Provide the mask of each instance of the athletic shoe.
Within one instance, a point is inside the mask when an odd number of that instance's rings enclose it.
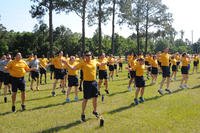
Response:
[[[69,103],[70,101],[70,99],[68,98],[66,98],[66,102]]]
[[[4,102],[7,103],[7,97],[4,97]]]
[[[127,88],[129,89],[127,90],[132,91],[132,88],[130,87]]]
[[[78,101],[78,97],[76,97],[73,99],[77,102]]]
[[[16,112],[16,110],[15,106],[12,106],[12,112]]]
[[[137,105],[139,104],[139,102],[137,98],[134,99],[134,104]]]
[[[21,107],[22,111],[26,110],[26,106],[25,105],[21,105]]]
[[[144,98],[143,97],[139,97],[139,102],[142,103],[144,102]]]
[[[106,94],[109,94],[109,91],[107,89],[105,90]]]
[[[83,113],[81,116],[81,120],[84,122],[86,122],[85,115]]]
[[[183,86],[187,89],[191,88],[186,84]]]
[[[52,96],[56,96],[56,93],[53,91],[51,92]]]
[[[67,92],[64,90],[60,91],[64,94]]]
[[[158,93],[161,95],[163,95],[163,91],[160,89],[159,88]]]
[[[185,89],[185,86],[183,85],[178,86],[182,89]]]
[[[93,110],[93,116],[94,114],[96,118],[99,118],[99,113],[98,112],[94,112]]]
[[[171,90],[167,89],[164,90],[167,91],[169,94],[172,93]]]
[[[80,85],[79,90],[80,91],[82,91],[82,87]]]

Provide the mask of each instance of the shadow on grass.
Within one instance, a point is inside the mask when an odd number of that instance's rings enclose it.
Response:
[[[200,85],[195,85],[197,86],[194,86],[190,89],[200,89]]]
[[[77,120],[77,121],[70,123],[66,125],[59,126],[50,128],[42,131],[41,133],[49,133],[58,132],[62,130],[71,128],[76,126],[82,123],[80,120]],[[86,121],[88,120],[90,119],[86,119]]]
[[[107,95],[109,96],[113,96],[119,94],[121,94],[129,92],[130,91],[126,90],[121,92],[117,92]]]
[[[132,102],[130,105],[124,106],[113,110],[108,112],[109,114],[113,114],[118,113],[131,108],[137,105],[133,104]]]

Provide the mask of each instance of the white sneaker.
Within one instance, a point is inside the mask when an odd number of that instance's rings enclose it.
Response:
[[[184,88],[189,89],[190,87],[186,84],[185,83]]]
[[[178,86],[182,89],[185,89],[185,86],[183,85]]]
[[[129,89],[127,90],[132,91],[132,88],[130,87],[127,88]]]

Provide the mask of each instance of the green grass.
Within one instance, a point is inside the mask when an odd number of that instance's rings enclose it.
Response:
[[[161,96],[157,93],[157,91],[159,84],[149,86],[145,88],[145,103],[135,106],[133,105],[134,91],[128,93],[127,88],[128,80],[126,71],[119,74],[119,77],[109,83],[109,87],[111,94],[105,96],[105,100],[102,104],[100,96],[98,100],[98,111],[103,114],[104,120],[105,120],[104,127],[99,128],[99,122],[92,114],[92,106],[91,99],[88,103],[86,111],[86,116],[87,122],[83,123],[80,122],[81,105],[81,101],[68,103],[65,103],[65,96],[62,94],[60,89],[56,89],[57,97],[51,97],[52,81],[48,80],[48,84],[40,86],[41,91],[35,91],[33,92],[29,90],[29,83],[27,80],[27,100],[26,102],[27,110],[23,112],[20,111],[20,94],[18,92],[16,108],[18,110],[15,114],[11,112],[11,100],[9,95],[8,103],[3,103],[3,96],[0,96],[0,133],[15,132],[15,133],[44,132],[68,132],[73,133],[92,132],[111,132],[120,133],[124,132],[155,133],[196,133],[200,131],[200,99],[199,95],[200,93],[199,74],[189,75],[189,85],[192,89],[179,90],[179,86],[181,77],[179,71],[178,79],[179,81],[172,82],[170,86],[174,92],[173,94]],[[73,92],[70,96],[71,100],[75,97]],[[82,99],[82,93],[79,93],[79,98]],[[145,83],[150,85],[150,80]],[[159,76],[158,82],[160,82],[161,76]]]

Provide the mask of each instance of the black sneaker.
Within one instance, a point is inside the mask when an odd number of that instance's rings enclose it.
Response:
[[[107,89],[105,90],[106,94],[109,94],[109,91]]]
[[[94,114],[96,118],[99,118],[99,113],[98,112],[94,112],[93,110],[93,116]]]
[[[139,97],[139,102],[142,103],[144,102],[144,98],[143,97]]]
[[[80,91],[82,91],[82,87],[80,85],[79,90]]]
[[[62,90],[62,93],[65,94],[67,92],[64,90]]]
[[[53,91],[51,92],[52,96],[55,96],[57,94]]]
[[[12,106],[12,112],[16,112],[16,110],[15,106]]]
[[[21,107],[22,111],[26,110],[26,106],[25,105],[21,105]]]
[[[7,97],[4,97],[4,102],[7,103]]]
[[[139,102],[137,98],[134,99],[134,104],[137,105],[139,104]]]
[[[167,91],[169,94],[172,93],[171,90],[167,89],[164,90]]]
[[[86,122],[85,115],[82,114],[81,116],[81,120],[84,122]]]

